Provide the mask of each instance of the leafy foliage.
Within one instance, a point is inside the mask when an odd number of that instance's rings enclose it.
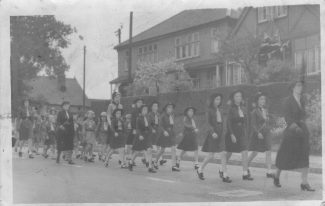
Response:
[[[41,71],[45,71],[48,76],[64,76],[64,72],[68,70],[69,66],[62,55],[61,49],[69,47],[70,42],[69,35],[77,31],[76,29],[60,21],[57,21],[53,15],[46,15],[44,16],[12,16],[10,19],[11,53],[12,91],[12,99],[13,107],[17,107],[22,97],[28,92],[28,86],[23,82],[36,76]]]

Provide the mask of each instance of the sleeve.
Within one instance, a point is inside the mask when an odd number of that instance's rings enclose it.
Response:
[[[166,115],[161,115],[160,121],[159,124],[160,129],[164,132],[165,130],[166,132]]]
[[[284,112],[284,116],[287,126],[289,127],[292,123],[296,122],[295,121],[292,109],[291,98],[289,98],[284,102],[284,106],[283,110]]]
[[[115,129],[116,123],[117,125],[117,120],[116,119],[112,119],[111,124],[111,129],[113,134],[115,134],[116,130]]]
[[[233,112],[233,108],[230,108],[228,112],[227,119],[227,128],[230,134],[234,134],[232,125],[233,115],[234,115]]]
[[[132,129],[136,129],[136,124],[137,118],[138,116],[137,111],[135,108],[132,113],[131,124]]]
[[[211,131],[215,132],[215,123],[213,117],[214,119],[213,113],[212,115],[212,110],[210,109],[207,114],[208,123]]]

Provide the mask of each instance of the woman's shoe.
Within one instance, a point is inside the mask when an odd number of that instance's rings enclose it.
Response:
[[[222,180],[223,178],[223,171],[220,171],[219,169],[219,176]]]
[[[251,174],[246,174],[248,175],[243,175],[242,178],[243,180],[247,180],[251,181],[254,179],[249,175]]]
[[[205,179],[202,171],[198,172],[200,171],[196,170],[197,174],[199,179],[204,180]]]
[[[106,168],[109,166],[109,162],[107,160],[104,165]]]
[[[177,166],[173,166],[172,168],[172,172],[173,171],[179,172],[180,170]]]
[[[311,187],[309,184],[301,184],[300,186],[302,191],[306,191],[313,192],[316,190],[312,188]]]
[[[124,164],[122,164],[121,167],[123,169],[127,169],[128,167],[128,165]]]
[[[134,162],[129,162],[128,167],[129,171],[133,171],[133,166]]]
[[[274,178],[274,174],[272,173],[266,173],[266,177],[269,178]]]
[[[167,160],[163,159],[162,158],[159,162],[161,166],[167,162]]]
[[[29,154],[29,158],[32,159],[35,157],[31,154]]]
[[[145,158],[142,158],[141,160],[144,165],[146,165],[146,163],[147,163]]]
[[[199,165],[197,164],[196,165],[195,163],[194,168],[196,171],[199,167]]]
[[[222,181],[226,183],[231,183],[233,181],[228,177],[222,177]]]
[[[158,163],[157,162],[153,162],[153,165],[154,169],[158,170]]]
[[[122,163],[122,161],[120,160],[118,160],[118,164],[121,165]]]
[[[273,182],[274,186],[279,187],[281,187],[280,181],[278,177],[277,179],[274,175],[273,179],[275,180]]]
[[[149,168],[148,171],[150,173],[156,173],[156,172],[153,168]]]

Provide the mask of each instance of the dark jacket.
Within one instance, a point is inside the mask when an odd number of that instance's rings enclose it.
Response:
[[[139,115],[137,119],[136,124],[137,133],[140,134],[144,134],[142,133],[147,132],[149,131],[151,127],[150,126],[150,122],[148,116],[146,117],[147,119],[148,124],[147,126],[145,125],[144,116],[140,115]]]
[[[292,123],[296,123],[299,127],[303,127],[302,124],[306,124],[304,122],[307,116],[306,117],[305,107],[305,103],[301,97],[300,105],[301,103],[301,108],[298,104],[293,95],[291,95],[285,100],[284,107],[284,115],[287,126],[288,127],[290,127]]]

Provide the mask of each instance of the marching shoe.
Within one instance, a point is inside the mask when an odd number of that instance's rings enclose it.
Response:
[[[146,165],[146,160],[147,159],[143,158],[141,160],[144,165]]]
[[[243,175],[242,178],[243,180],[247,180],[251,181],[254,179],[249,175],[251,174],[246,174],[248,175]]]
[[[109,166],[109,161],[106,161],[104,165],[106,168]]]
[[[45,159],[48,158],[49,155],[47,154],[42,154],[42,155]]]
[[[93,157],[89,159],[88,158],[88,162],[94,162],[94,158]]]
[[[199,165],[197,164],[196,165],[195,163],[194,168],[196,171],[199,167]]]
[[[219,176],[222,180],[223,178],[223,171],[220,171],[219,169]]]
[[[32,159],[35,157],[31,154],[29,154],[29,158]]]
[[[121,165],[122,163],[122,161],[120,160],[118,160],[118,164]]]
[[[158,170],[158,163],[157,162],[153,162],[153,165],[154,169]]]
[[[205,179],[202,171],[199,172],[198,168],[196,171],[199,179],[204,180]]]
[[[122,164],[121,167],[123,169],[127,169],[128,167],[128,165],[124,164]]]
[[[128,167],[129,171],[133,171],[133,166],[134,162],[129,162]]]
[[[69,159],[68,164],[72,165],[76,164],[71,160],[70,161]]]
[[[180,159],[177,159],[176,157],[176,167],[179,168],[180,168]]]
[[[82,156],[79,154],[75,156],[77,157],[76,158],[78,159]]]
[[[301,184],[300,186],[302,191],[306,191],[313,192],[316,190],[312,188],[311,187],[309,184]]]
[[[222,181],[226,183],[231,183],[232,181],[228,176],[226,177],[222,177]]]
[[[148,171],[150,173],[156,173],[156,172],[153,168],[149,168]]]
[[[269,178],[274,178],[274,174],[272,173],[266,173],[266,177]]]
[[[173,166],[172,168],[172,172],[173,171],[179,172],[180,170],[177,166]]]
[[[279,187],[281,187],[280,181],[278,177],[277,179],[274,175],[273,179],[275,180],[273,182],[274,186]]]
[[[163,159],[162,158],[159,162],[161,166],[167,162],[167,160]]]

